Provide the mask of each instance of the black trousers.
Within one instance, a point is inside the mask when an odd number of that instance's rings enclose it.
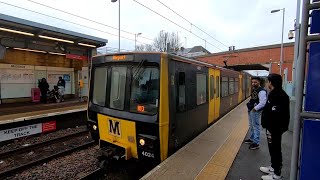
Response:
[[[40,101],[44,103],[47,103],[47,91],[46,90],[42,90],[41,93]]]
[[[267,136],[269,152],[271,157],[271,167],[274,169],[274,173],[279,176],[281,175],[282,163],[282,156],[281,145],[282,133],[272,133],[271,136],[267,129]]]

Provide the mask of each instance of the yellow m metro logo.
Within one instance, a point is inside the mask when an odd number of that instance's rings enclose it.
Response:
[[[114,136],[121,137],[121,129],[120,122],[118,121],[116,121],[109,119],[108,124],[109,122],[109,134],[113,135]]]

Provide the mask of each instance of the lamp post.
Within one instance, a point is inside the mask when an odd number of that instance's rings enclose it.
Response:
[[[113,1],[113,3],[118,1],[119,3],[119,29],[118,27],[119,33],[119,38],[118,36],[119,40],[118,39],[119,43],[118,52],[120,52],[120,0],[111,0],[112,3]]]
[[[283,56],[283,42],[284,26],[284,22],[285,12],[285,8],[280,9],[272,10],[271,13],[275,13],[281,11],[281,10],[283,11],[283,15],[282,28],[282,33],[281,42],[281,46],[280,61],[280,74],[282,77],[282,72]]]
[[[138,33],[136,34],[135,35],[135,52],[136,50],[137,45],[136,47],[136,45],[137,37],[143,33]]]

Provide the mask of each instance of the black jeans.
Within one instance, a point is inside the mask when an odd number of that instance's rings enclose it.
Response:
[[[267,135],[269,152],[271,157],[271,166],[274,170],[274,173],[279,176],[281,175],[282,163],[282,158],[281,145],[282,133],[274,133],[270,135],[270,134],[267,129]]]

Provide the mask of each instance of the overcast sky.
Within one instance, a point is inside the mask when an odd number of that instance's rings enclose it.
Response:
[[[227,46],[233,45],[238,49],[271,44],[280,43],[281,37],[282,13],[280,12],[273,14],[269,13],[273,9],[286,8],[285,21],[284,41],[289,42],[287,35],[288,31],[293,28],[294,21],[296,13],[296,1],[288,0],[231,0],[227,1],[219,0],[159,0],[174,10],[193,24],[199,27],[212,36],[208,36],[197,29],[183,19],[173,13],[164,6],[160,4],[158,0],[136,0],[140,3],[152,9],[188,30],[187,31],[145,8],[133,0],[121,0],[121,29],[133,33],[142,33],[142,36],[153,40],[161,30],[178,33],[184,46],[191,47],[198,45],[205,46],[204,38],[207,42],[206,47],[210,52],[216,52],[228,50]],[[27,0],[0,0],[0,11],[1,13],[45,24],[104,38],[109,40],[108,47],[114,48],[118,48],[118,31],[114,29],[85,20],[36,4]],[[112,4],[111,0],[54,0],[49,1],[31,0],[71,13],[117,28],[118,26],[118,2]],[[134,50],[134,35],[122,32],[120,35],[133,40],[121,39],[121,49],[130,50]],[[13,5],[62,19],[71,22],[67,22],[49,17],[8,5],[7,4]],[[150,44],[153,41],[138,36],[138,42]],[[189,30],[201,37],[201,39],[189,33]],[[213,37],[222,42],[225,46],[215,40]],[[94,28],[92,29],[83,26]]]

